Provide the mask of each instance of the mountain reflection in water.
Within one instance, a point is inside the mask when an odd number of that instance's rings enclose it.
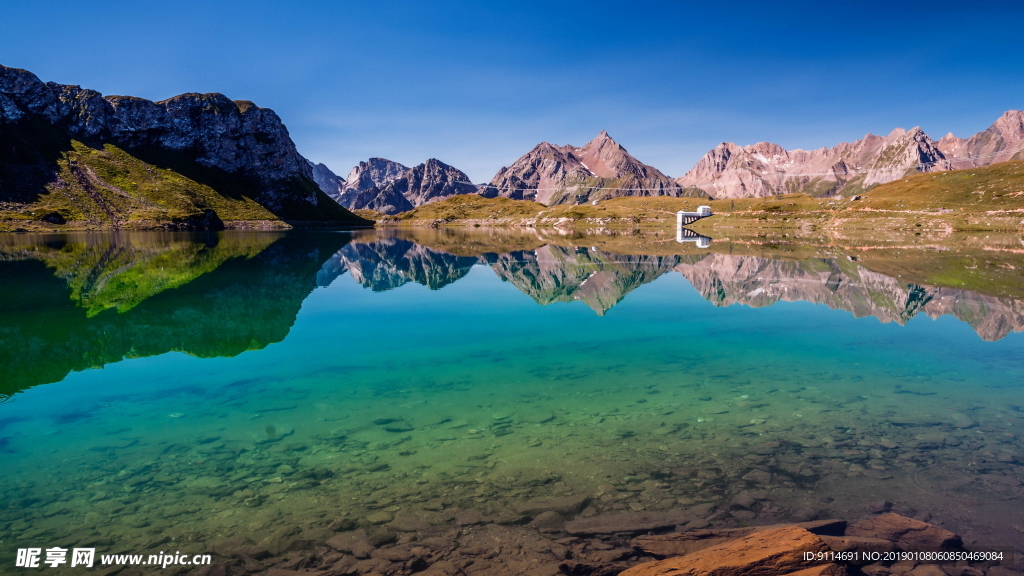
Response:
[[[260,232],[182,233],[145,232],[63,235],[7,235],[0,237],[0,393],[7,394],[38,384],[60,381],[69,373],[128,359],[179,351],[198,357],[232,356],[285,339],[305,298],[318,286],[327,286],[347,273],[358,283],[374,291],[391,290],[412,282],[437,290],[465,277],[474,266],[486,266],[541,305],[580,301],[602,316],[634,290],[666,274],[679,273],[714,306],[744,305],[761,308],[782,301],[806,301],[901,325],[922,313],[934,319],[948,314],[970,325],[983,340],[996,341],[1024,326],[1022,300],[959,289],[908,282],[869,269],[851,257],[773,257],[715,252],[720,246],[700,249],[693,245],[678,248],[680,254],[631,254],[586,245],[588,238],[548,243],[528,235],[494,242],[485,237],[432,238],[420,243],[393,231],[372,233]]]
[[[558,522],[600,522],[636,513],[676,526],[726,528],[827,518],[860,519],[868,509],[890,509],[957,532],[968,545],[1021,545],[1020,518],[1024,517],[1022,369],[1019,307],[1024,295],[1019,237],[974,236],[844,246],[836,239],[718,238],[706,249],[662,233],[565,235],[558,231],[409,229],[368,232],[268,232],[0,235],[0,399],[0,451],[7,465],[0,481],[1,564],[14,563],[14,550],[27,546],[96,547],[98,553],[157,553],[171,542],[184,553],[260,554],[229,571],[255,575],[318,552],[326,541],[386,530],[405,543],[384,544],[367,562],[442,534],[479,563],[478,550],[551,542],[521,510],[541,498],[573,499]],[[532,559],[505,571],[474,563],[473,574],[538,574]],[[520,562],[518,554],[501,553],[488,562]],[[565,554],[552,554],[546,573],[555,573]]]

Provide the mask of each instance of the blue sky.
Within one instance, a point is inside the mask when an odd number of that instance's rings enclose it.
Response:
[[[277,110],[303,154],[343,175],[359,160],[378,155],[411,165],[435,156],[483,182],[541,140],[582,145],[603,128],[640,159],[678,177],[718,142],[774,141],[788,148],[817,148],[917,124],[936,139],[950,130],[963,137],[984,129],[1005,110],[1024,107],[1024,3],[794,2],[504,2],[273,2],[267,1],[85,2],[4,0],[0,5],[0,64],[30,69],[45,80],[86,86],[102,92],[162,99],[184,92],[219,92]]]

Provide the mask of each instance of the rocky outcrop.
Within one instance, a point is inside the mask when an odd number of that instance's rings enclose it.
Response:
[[[532,200],[545,204],[577,203],[623,196],[685,196],[687,191],[656,169],[639,161],[631,155],[604,131],[582,148],[569,145],[557,146],[544,141],[510,166],[501,168],[490,182],[498,195],[516,199]]]
[[[360,194],[353,202],[355,208],[367,208],[390,214],[407,211],[431,202],[442,200],[461,194],[473,194],[478,192],[478,187],[470,182],[468,176],[463,172],[436,159],[430,159],[424,163],[407,170],[381,187],[374,187]]]
[[[233,101],[221,94],[184,94],[158,102],[127,96],[108,96],[77,86],[43,82],[29,71],[0,66],[0,141],[17,153],[0,161],[0,200],[29,204],[45,193],[76,190],[93,199],[115,224],[137,216],[129,213],[133,204],[159,209],[161,203],[131,186],[137,183],[104,175],[100,163],[118,161],[125,170],[144,164],[140,174],[150,173],[166,182],[157,183],[167,191],[182,188],[179,175],[194,192],[169,199],[169,205],[184,204],[206,189],[228,197],[247,196],[274,215],[286,220],[355,222],[359,220],[335,204],[314,184],[311,164],[298,153],[281,119],[273,111],[246,101]],[[75,150],[74,141],[101,152],[93,165],[85,160],[97,155],[83,148],[77,160],[67,161],[67,153]],[[213,200],[187,208],[200,212]],[[130,157],[119,158],[116,151],[126,151]],[[159,211],[150,210],[148,215],[159,218]],[[232,215],[220,215],[225,221]]]
[[[846,536],[871,538],[891,541],[898,550],[923,550],[952,549],[959,548],[962,544],[961,538],[952,532],[919,520],[908,518],[895,513],[885,513],[864,520],[849,526],[845,532]]]
[[[680,557],[640,564],[623,572],[623,576],[777,576],[788,574],[816,574],[834,576],[845,574],[845,569],[836,564],[824,563],[826,568],[804,560],[803,553],[823,553],[830,550],[820,537],[799,526],[788,526],[771,530],[760,531],[741,538]],[[803,572],[817,567],[816,572]]]
[[[567,149],[543,141],[509,167],[503,167],[491,181],[499,195],[518,200],[530,200],[547,203],[566,182],[578,182],[593,176]]]
[[[310,162],[313,179],[322,191],[336,201],[340,198],[346,183],[345,179],[337,175],[322,163],[316,164]]]

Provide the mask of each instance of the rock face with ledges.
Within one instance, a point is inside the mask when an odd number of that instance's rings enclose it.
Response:
[[[65,129],[74,136],[111,142],[129,148],[155,146],[169,150],[188,152],[200,164],[221,169],[230,173],[247,172],[269,182],[304,176],[312,180],[312,170],[295,148],[285,127],[275,112],[246,101],[233,101],[221,94],[188,93],[158,102],[127,96],[103,96],[98,92],[80,87],[40,81],[32,72],[0,66],[0,92],[25,112],[41,115],[53,124]]]

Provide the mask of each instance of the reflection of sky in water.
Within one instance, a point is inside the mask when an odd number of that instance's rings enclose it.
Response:
[[[512,489],[509,505],[532,494],[593,493],[601,482],[689,466],[719,471],[711,483],[681,481],[665,494],[682,502],[726,498],[748,485],[737,479],[756,467],[771,471],[774,506],[761,520],[787,520],[808,505],[840,517],[883,497],[924,511],[970,535],[994,529],[998,540],[1010,538],[1009,517],[1022,511],[1002,499],[1010,488],[972,483],[980,473],[1010,478],[1021,471],[1009,452],[1020,453],[1021,335],[986,343],[964,320],[909,315],[904,326],[804,302],[717,307],[673,269],[684,265],[700,283],[699,257],[686,262],[612,257],[597,271],[612,272],[595,302],[613,303],[596,316],[591,302],[572,299],[573,287],[550,278],[597,278],[592,272],[566,273],[563,254],[548,253],[536,258],[489,255],[482,263],[428,270],[407,259],[408,277],[458,277],[435,291],[415,282],[394,282],[384,291],[364,289],[368,276],[349,277],[352,264],[325,287],[310,287],[286,336],[231,357],[198,358],[178,351],[110,363],[103,368],[73,371],[61,382],[28,389],[0,408],[0,450],[11,471],[3,479],[38,525],[57,535],[79,528],[88,509],[119,498],[160,508],[183,499],[195,503],[194,520],[215,529],[259,533],[268,529],[248,516],[274,508],[283,515],[269,525],[293,522],[311,494],[351,494],[366,502],[382,490],[439,491],[456,478],[514,477],[536,469],[561,471],[561,481]],[[217,284],[208,272],[209,292],[196,291],[196,298],[232,292],[239,310],[264,310],[283,295],[257,285]],[[273,492],[279,465],[334,471],[333,479],[302,492]],[[752,446],[780,440],[779,454],[749,460]],[[267,493],[260,507],[240,507],[237,492]],[[372,422],[391,419],[403,423],[393,433]],[[58,501],[32,502],[60,485]],[[362,271],[403,263],[362,261]],[[806,498],[810,489],[830,494],[831,502]],[[366,514],[350,497],[336,505]],[[171,349],[188,349],[187,332]],[[937,509],[940,493],[955,502]],[[254,276],[236,270],[237,279],[271,278]],[[537,305],[543,292],[559,295]],[[640,498],[630,510],[653,505]],[[882,310],[901,305],[876,300]],[[487,497],[503,503],[505,491]],[[318,268],[305,267],[308,282]],[[732,298],[723,281],[722,300]]]

